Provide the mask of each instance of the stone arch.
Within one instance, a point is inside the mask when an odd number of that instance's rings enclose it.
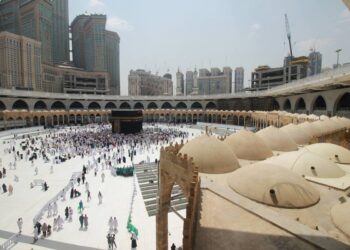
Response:
[[[245,118],[245,126],[247,127],[251,127],[252,125],[252,120],[250,116],[249,115],[245,116],[244,120]]]
[[[286,99],[283,105],[283,110],[286,111],[290,111],[291,109],[291,103],[289,99]]]
[[[6,110],[6,106],[0,99],[0,112],[2,110]]]
[[[335,101],[334,109],[335,113],[346,114],[350,114],[350,93],[348,92],[339,96],[336,102]]]
[[[202,104],[199,103],[199,102],[195,102],[191,105],[191,109],[203,109]]]
[[[38,101],[34,104],[34,110],[47,110],[47,106],[45,102],[44,104],[44,102],[40,100]]]
[[[36,116],[34,116],[33,119],[33,126],[38,126],[39,124],[39,118]]]
[[[233,125],[239,125],[239,119],[237,115],[233,115],[232,121]]]
[[[243,116],[239,116],[238,119],[238,125],[240,126],[244,126],[244,117]]]
[[[164,102],[161,107],[163,109],[172,109],[173,108],[171,104],[168,102]]]
[[[206,108],[204,109],[217,109],[217,105],[213,102],[209,102],[206,104]]]
[[[200,185],[198,174],[198,168],[193,164],[192,160],[178,155],[181,146],[179,145],[167,147],[165,150],[161,150],[159,169],[164,174],[160,175],[159,198],[159,203],[156,219],[156,233],[157,243],[156,250],[169,249],[168,242],[168,214],[172,199],[172,191],[175,184],[178,184],[187,201],[186,212],[186,218],[183,225],[183,241],[182,243],[183,249],[192,249],[194,237],[196,221],[195,219],[198,212],[198,201]]]
[[[156,103],[152,102],[150,102],[147,107],[149,109],[158,109],[158,107]]]
[[[121,102],[120,109],[131,109],[131,107],[129,103],[127,102],[123,102],[122,104]]]
[[[82,116],[81,114],[77,114],[76,117],[76,123],[78,124],[82,124],[83,121]]]
[[[70,114],[69,117],[69,121],[68,119],[69,124],[75,124],[76,123],[76,119],[74,114]]]
[[[72,103],[71,102],[69,109],[84,109],[84,108],[83,104],[77,101],[76,101]]]
[[[88,109],[101,109],[100,103],[99,105],[97,102],[92,102],[88,105]]]
[[[144,109],[144,105],[140,102],[138,102],[134,105],[134,109]]]
[[[64,104],[60,101],[56,101],[51,105],[51,109],[58,110],[63,110],[61,109],[65,110],[66,108],[65,104]]]
[[[46,125],[45,117],[44,116],[40,116],[39,121],[39,125],[44,126]]]
[[[20,99],[20,100],[15,101],[12,106],[12,109],[15,110],[29,110],[28,104],[24,101]]]
[[[183,102],[179,102],[178,104],[177,102],[176,109],[187,109],[187,105]]]
[[[105,109],[117,109],[117,108],[116,104],[112,102],[108,102],[105,106]]]
[[[322,110],[323,111],[327,110],[327,105],[325,99],[324,100],[323,96],[319,95],[314,101],[311,107],[312,107],[312,111],[318,111]]]
[[[53,115],[53,125],[56,125],[54,126],[58,125],[59,122],[58,117],[57,115]]]
[[[274,110],[280,110],[280,106],[276,99],[273,99],[272,108]]]
[[[299,97],[295,104],[295,109],[293,110],[298,111],[305,111],[306,109],[306,104],[304,98],[300,97],[300,99]]]

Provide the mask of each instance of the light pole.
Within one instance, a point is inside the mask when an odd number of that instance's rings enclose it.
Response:
[[[335,51],[337,54],[337,62],[336,66],[338,69],[339,65],[339,54],[342,50],[343,49],[338,49]]]

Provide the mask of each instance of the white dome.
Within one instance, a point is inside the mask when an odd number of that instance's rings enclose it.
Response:
[[[248,198],[258,202],[277,207],[294,208],[304,208],[313,205],[318,202],[320,197],[318,191],[313,188],[306,180],[289,170],[282,167],[260,162],[262,163],[257,163],[243,167],[230,174],[228,178],[228,183],[231,188],[238,193]]]
[[[273,154],[271,150],[259,136],[252,132],[244,129],[232,134],[226,138],[224,142],[227,143],[234,152],[238,158],[242,159],[253,160],[263,160],[267,158],[272,156]]]
[[[321,157],[318,155],[311,152],[306,149],[302,149],[298,151],[285,153],[279,156],[273,157],[266,160],[264,162],[275,165],[281,166],[289,169],[301,176],[305,176],[323,178],[338,178],[344,176],[346,173],[334,163],[331,161]]]
[[[350,237],[350,218],[349,214],[350,208],[350,202],[345,202],[347,203],[338,204],[334,205],[331,210],[331,217],[333,222],[336,226],[338,228],[343,232],[349,237]]]
[[[311,135],[307,132],[305,131],[301,128],[294,124],[291,123],[287,125],[280,128],[280,130],[281,130],[289,135],[296,143],[300,145],[307,144],[309,143],[311,139]]]
[[[291,151],[299,149],[295,141],[287,134],[281,130],[273,126],[268,127],[261,130],[256,133],[272,150],[281,151]]]
[[[192,157],[195,164],[198,168],[200,173],[216,174],[220,174],[234,171],[235,170],[240,167],[237,158],[234,153],[227,144],[223,142],[212,136],[204,134],[192,140],[187,143],[180,149],[179,154],[183,155],[187,154],[188,158]]]
[[[344,164],[350,164],[350,150],[347,149],[338,145],[329,143],[315,143],[317,144],[312,144],[305,147],[305,149],[306,149],[320,156],[321,157],[331,160],[332,162]]]

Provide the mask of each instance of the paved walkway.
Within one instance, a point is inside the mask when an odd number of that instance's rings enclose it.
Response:
[[[33,242],[33,236],[20,235],[16,238],[17,242],[18,242],[29,244],[52,249],[63,250],[98,250],[100,249],[83,246],[76,245],[62,242],[55,241],[47,239],[39,239],[34,245]],[[14,233],[8,231],[0,230],[0,238],[9,239]]]

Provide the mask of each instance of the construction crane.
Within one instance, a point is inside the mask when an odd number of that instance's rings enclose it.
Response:
[[[289,23],[288,18],[286,13],[285,16],[285,21],[287,36],[289,44],[290,53],[291,61],[293,58],[292,48],[291,41],[291,35]]]

